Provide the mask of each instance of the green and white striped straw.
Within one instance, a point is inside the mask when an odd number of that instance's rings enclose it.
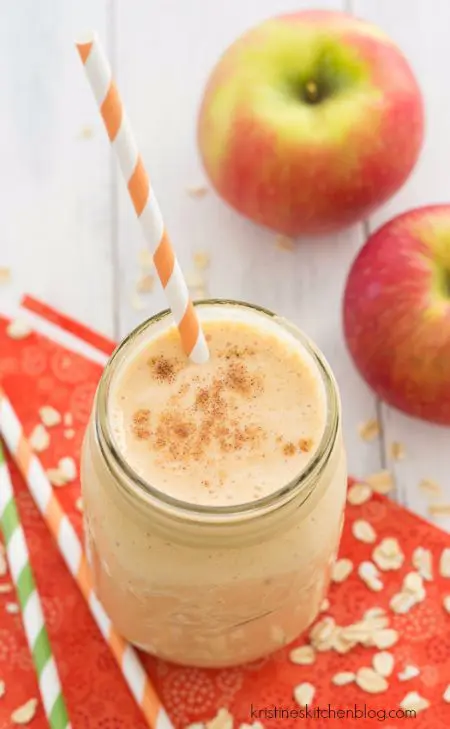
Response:
[[[56,666],[44,621],[43,611],[31,568],[28,551],[15,500],[10,476],[4,456],[1,441],[0,444],[0,523],[5,541],[7,558],[21,608],[23,624],[37,674],[40,691],[45,712],[51,729],[70,729],[70,724]]]

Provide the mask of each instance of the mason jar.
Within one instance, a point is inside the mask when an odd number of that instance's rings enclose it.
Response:
[[[291,642],[315,620],[328,588],[331,568],[337,553],[342,528],[346,491],[346,462],[342,438],[340,405],[337,387],[328,363],[310,340],[289,322],[262,308],[232,301],[212,300],[195,304],[201,321],[238,319],[294,339],[310,359],[323,385],[326,402],[326,421],[320,444],[305,469],[288,483],[280,482],[278,490],[255,501],[229,506],[205,506],[179,500],[158,489],[158,484],[145,482],[124,459],[113,434],[108,401],[116,376],[145,344],[174,326],[168,310],[138,326],[114,352],[102,374],[85,438],[82,457],[82,487],[87,552],[96,591],[117,630],[131,643],[149,653],[176,663],[202,667],[224,667],[255,660]]]

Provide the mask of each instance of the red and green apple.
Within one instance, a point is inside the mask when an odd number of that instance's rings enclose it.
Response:
[[[423,136],[423,103],[418,85],[406,59],[390,38],[375,26],[345,13],[322,11],[305,11],[273,18],[248,31],[226,50],[211,73],[203,95],[198,122],[198,144],[205,170],[218,194],[239,212],[256,222],[286,235],[315,234],[336,230],[362,219],[388,198],[404,183],[418,158]]]
[[[408,414],[436,423],[450,425],[450,205],[434,205],[420,208],[404,213],[386,224],[369,238],[354,262],[347,279],[343,311],[345,336],[349,350],[360,373],[374,391],[387,403]]]

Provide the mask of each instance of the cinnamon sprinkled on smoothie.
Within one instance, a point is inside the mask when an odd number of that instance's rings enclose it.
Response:
[[[140,409],[135,412],[133,417],[132,428],[133,432],[138,439],[144,439],[149,438],[150,434],[149,422],[150,418],[150,409]]]
[[[303,468],[314,450],[322,428],[320,384],[302,357],[275,336],[240,323],[205,322],[205,332],[209,337],[210,359],[201,367],[193,365],[182,352],[176,331],[149,343],[130,364],[118,382],[115,393],[117,437],[131,464],[145,480],[160,483],[161,489],[174,496],[183,498],[186,482],[191,490],[193,503],[231,504],[262,496],[278,487],[280,481],[287,482]]]
[[[198,408],[200,408],[204,409],[207,405],[210,399],[210,395],[207,389],[205,388],[201,388],[203,389],[200,389],[196,396],[195,405]]]
[[[262,392],[262,385],[261,378],[251,375],[243,363],[237,362],[233,362],[229,367],[225,383],[230,389],[240,393],[242,395],[256,394]]]
[[[153,376],[157,381],[170,383],[174,381],[176,376],[176,368],[174,363],[166,358],[162,356],[160,357],[152,358],[148,361],[152,368],[152,372]]]
[[[310,438],[301,438],[299,441],[299,447],[301,451],[306,453],[310,451],[312,447],[313,443],[312,439]]]
[[[295,445],[291,442],[289,442],[284,446],[283,451],[284,455],[287,456],[291,456],[295,455],[296,451]]]
[[[218,357],[228,360],[235,358],[239,359],[243,358],[247,356],[251,356],[255,354],[255,349],[249,346],[239,347],[236,345],[231,345],[225,349],[218,352]]]
[[[263,378],[250,373],[244,363],[233,361],[218,370],[218,376],[213,378],[208,386],[199,387],[193,377],[193,385],[187,389],[183,383],[171,397],[168,403],[169,407],[160,413],[153,434],[148,426],[150,411],[138,410],[133,417],[132,430],[138,439],[148,438],[150,447],[162,452],[171,460],[178,462],[202,459],[213,441],[222,453],[228,453],[246,448],[252,450],[258,447],[266,434],[261,426],[250,424],[244,425],[232,415],[237,408],[234,402],[236,394],[244,398],[252,398],[264,391]],[[151,362],[160,380],[164,377],[166,382],[174,383],[176,368],[175,364],[164,358],[158,358]],[[194,404],[187,408],[186,398],[187,391]]]

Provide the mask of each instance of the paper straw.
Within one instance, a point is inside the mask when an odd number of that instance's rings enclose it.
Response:
[[[1,442],[0,443],[0,523],[5,542],[7,558],[20,605],[25,632],[38,679],[39,687],[45,712],[51,729],[67,729],[71,728],[56,666],[46,628],[40,599],[29,560],[29,553],[14,496],[11,480],[5,459]]]
[[[24,434],[22,426],[5,392],[0,387],[0,431],[8,448],[17,464],[37,506],[56,542],[68,569],[77,583],[87,603],[91,613],[118,664],[126,683],[152,729],[173,729],[173,726],[143,667],[135,650],[117,633],[94,591],[89,567],[79,539],[68,517],[54,494],[52,487],[38,457],[32,450]]]
[[[155,267],[168,300],[169,306],[178,327],[184,351],[195,363],[203,363],[209,359],[209,350],[198,317],[190,297],[186,282],[167,234],[160,209],[150,184],[116,85],[112,77],[111,69],[96,33],[91,33],[84,40],[76,43],[77,48],[106,128],[107,133],[117,157],[137,215],[141,223],[144,235],[152,253]]]

